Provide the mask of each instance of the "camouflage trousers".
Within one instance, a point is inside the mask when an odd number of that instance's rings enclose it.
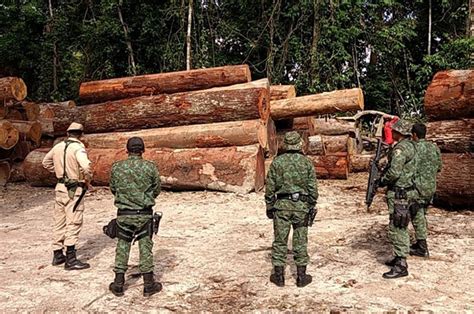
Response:
[[[407,227],[403,228],[399,228],[394,225],[391,219],[389,225],[388,237],[392,244],[393,248],[393,252],[394,256],[403,257],[407,257],[409,253],[410,249],[410,239],[408,229]],[[391,191],[387,191],[387,203],[390,215],[394,214],[394,208],[395,194]]]
[[[153,261],[153,242],[150,236],[146,236],[138,240],[139,248],[139,268],[141,273],[147,273],[152,272],[154,268]],[[131,247],[131,243],[121,239],[118,239],[116,250],[114,273],[125,273],[128,268],[128,263]],[[117,222],[121,228],[131,232],[139,230],[150,221],[151,216],[147,215],[138,215],[136,216],[121,216],[117,217]]]
[[[417,240],[426,240],[427,238],[427,221],[426,217],[428,205],[427,203],[421,203],[419,204],[418,205],[418,209],[416,214],[412,219],[412,223],[415,231],[415,235]]]
[[[309,257],[307,252],[308,232],[308,228],[305,223],[306,223],[307,213],[299,211],[277,210],[275,213],[273,221],[274,225],[274,240],[272,248],[272,262],[273,266],[286,266],[288,243],[288,239],[291,227],[293,226],[293,241],[292,241],[295,264],[298,266],[306,266],[309,262]]]

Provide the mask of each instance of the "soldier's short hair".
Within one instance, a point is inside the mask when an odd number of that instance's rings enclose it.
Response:
[[[142,138],[138,137],[131,137],[127,142],[127,151],[130,153],[135,154],[139,154],[144,152],[145,148],[144,142]]]
[[[417,123],[413,125],[412,130],[412,134],[414,134],[420,139],[424,139],[426,136],[427,129],[425,124],[421,123]]]

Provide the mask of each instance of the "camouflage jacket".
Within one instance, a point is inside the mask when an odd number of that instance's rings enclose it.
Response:
[[[417,168],[416,143],[408,139],[403,139],[395,145],[389,154],[388,159],[388,167],[381,179],[381,184],[388,187],[389,191],[395,187],[402,188],[414,188],[414,181]]]
[[[110,178],[110,188],[115,197],[115,206],[119,209],[143,209],[155,205],[155,198],[159,195],[161,186],[160,178],[158,170],[153,162],[144,160],[139,156],[129,156],[127,160],[115,162],[112,167]]]
[[[439,171],[441,171],[442,164],[440,151],[436,144],[430,142],[422,139],[417,142],[417,169],[415,179],[415,184],[419,194],[420,198],[423,202],[430,202],[436,190],[436,176]]]
[[[317,181],[313,163],[306,157],[299,153],[285,153],[275,158],[271,165],[267,176],[265,198],[267,209],[274,208],[284,210],[302,211],[306,212],[315,205],[318,197],[318,192]],[[275,200],[275,195],[282,193],[294,193],[299,192],[303,194],[307,194],[309,199],[308,202],[299,201],[295,202],[288,199]]]

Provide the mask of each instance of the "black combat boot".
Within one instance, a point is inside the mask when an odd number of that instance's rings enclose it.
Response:
[[[65,270],[80,270],[90,268],[90,266],[88,263],[84,263],[77,259],[76,257],[76,253],[75,246],[68,246],[67,249],[66,253]]]
[[[390,271],[383,274],[383,278],[388,279],[393,279],[401,277],[408,276],[408,266],[406,260],[406,258],[400,257],[396,257],[396,261],[394,266],[392,267]]]
[[[425,257],[429,257],[429,253],[427,244],[426,240],[417,240],[417,242],[410,247],[410,255],[414,256]]]
[[[303,287],[311,283],[312,281],[312,276],[307,274],[306,273],[306,266],[297,266],[297,284],[296,282],[297,287]]]
[[[64,254],[62,249],[58,249],[53,251],[53,259],[52,264],[53,266],[57,266],[62,264],[65,263],[66,259],[66,257]]]
[[[114,282],[110,283],[109,288],[110,291],[116,296],[123,296],[124,294],[124,282],[125,280],[124,273],[115,273],[115,277]]]
[[[395,266],[395,265],[397,261],[397,257],[394,257],[394,258],[385,262],[385,265],[391,267]]]
[[[274,271],[271,275],[270,277],[270,281],[279,287],[281,287],[285,286],[284,270],[284,266],[274,266]]]
[[[152,295],[161,291],[162,289],[162,284],[158,282],[155,281],[153,272],[148,272],[150,273],[144,273],[143,275],[144,283],[144,287],[143,296],[148,297]]]

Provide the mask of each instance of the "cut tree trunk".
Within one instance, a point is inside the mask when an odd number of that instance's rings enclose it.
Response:
[[[38,120],[39,120],[42,126],[42,134],[46,136],[54,136],[54,128],[53,123],[55,115],[55,109],[58,109],[58,114],[68,110],[68,108],[72,108],[76,107],[75,101],[63,101],[65,102],[51,103],[45,103],[39,104],[40,111]]]
[[[269,117],[268,88],[268,80],[260,80],[260,81],[200,91],[125,99],[106,103],[70,108],[54,108],[54,117],[53,126],[55,135],[63,135],[71,122],[75,121],[84,125],[85,133],[98,133],[115,131],[143,129],[218,122],[260,119],[267,121]]]
[[[198,90],[249,82],[251,79],[251,74],[248,65],[238,65],[234,66],[227,66],[214,68],[156,74],[152,74],[87,82],[81,84],[79,92],[81,104],[100,103],[115,100],[141,96],[147,96],[163,94],[168,94]]]
[[[435,204],[439,204],[448,207],[473,209],[474,201],[474,177],[473,173],[474,165],[474,156],[471,154],[442,154],[442,170],[437,177],[437,189],[435,197]]]
[[[250,146],[217,148],[181,149],[149,149],[144,153],[144,158],[155,162],[160,172],[163,186],[173,190],[200,190],[204,189],[240,193],[247,193],[254,190],[258,191],[263,188],[264,180],[264,161],[263,150],[257,145]],[[125,150],[121,149],[88,149],[88,155],[93,164],[93,183],[97,185],[108,185],[110,173],[113,162],[127,158]],[[41,163],[47,151],[43,148],[30,153],[24,162],[24,170],[27,181],[36,186],[51,185],[56,184],[54,176],[42,168]]]
[[[88,134],[82,137],[88,148],[103,148],[122,149],[126,147],[127,140],[131,137],[136,136],[140,137],[144,140],[146,149],[155,148],[202,148],[236,146],[243,146],[255,144],[260,144],[263,148],[267,148],[276,153],[276,133],[273,124],[268,124],[261,120],[248,120],[244,121],[236,121],[173,127],[167,128],[149,129],[137,131],[93,134]]]
[[[12,123],[7,120],[0,120],[0,148],[5,149],[3,150],[8,150],[12,148],[16,145],[19,140],[19,132],[12,124]]]
[[[309,136],[315,135],[315,118],[313,117],[298,117],[293,119],[293,121],[292,130],[299,131],[307,131]]]
[[[462,120],[450,120],[431,122],[427,124],[427,139],[436,143],[442,152],[455,153],[474,152],[474,119],[464,119]]]
[[[23,164],[20,162],[16,162],[18,163],[13,163],[11,166],[10,177],[8,182],[23,182],[26,180],[25,177],[23,169]]]
[[[323,143],[324,147],[324,151],[329,154],[333,153],[346,152],[347,152],[348,139],[348,135],[339,135],[337,136],[322,136]]]
[[[30,141],[22,140],[17,143],[14,148],[10,150],[11,152],[10,157],[10,161],[15,162],[20,162],[24,160],[27,156],[34,148],[31,142]]]
[[[4,160],[2,161],[0,161],[0,186],[5,186],[9,180],[11,171],[11,167],[9,162]]]
[[[4,77],[0,79],[0,102],[6,103],[12,101],[21,101],[26,98],[27,92],[27,88],[25,82],[21,78],[13,77]]]
[[[313,162],[316,171],[317,179],[348,179],[348,169],[347,154],[340,153],[338,154],[327,155],[321,156],[308,156]]]
[[[474,118],[474,70],[452,70],[439,72],[435,75],[431,83],[427,88],[424,99],[425,110],[427,117],[431,120],[443,120],[469,118]]]
[[[341,112],[354,111],[360,110],[364,108],[364,103],[362,90],[358,88],[353,89],[339,90],[330,92],[275,101],[272,102],[271,111],[271,115],[274,120],[278,120],[306,116],[311,116]]]
[[[329,119],[319,118],[315,120],[315,134],[324,135],[342,135],[351,133],[355,132],[354,123],[346,121],[334,119]]]
[[[322,137],[319,135],[313,135],[315,136],[310,136],[308,139],[308,145],[305,151],[307,155],[325,155],[325,150]]]
[[[294,98],[296,97],[296,91],[294,85],[273,85],[271,86],[270,87],[270,101],[271,101]]]
[[[11,108],[12,108],[16,110],[21,114],[21,118],[22,120],[35,121],[39,119],[40,113],[40,107],[37,103],[22,101],[24,102],[17,102],[12,104]],[[16,119],[12,118],[10,118],[14,120]]]
[[[24,115],[18,110],[13,108],[9,108],[8,111],[7,116],[6,114],[5,119],[10,120],[22,120],[24,119]]]
[[[15,128],[19,131],[23,138],[32,142],[37,146],[35,147],[39,147],[41,143],[41,138],[42,134],[41,129],[41,123],[37,121],[29,121],[14,120],[10,121]]]
[[[349,154],[348,156],[349,162],[349,170],[351,173],[364,172],[365,172],[369,171],[370,165],[370,161],[374,158],[375,154],[352,154],[354,155]]]

